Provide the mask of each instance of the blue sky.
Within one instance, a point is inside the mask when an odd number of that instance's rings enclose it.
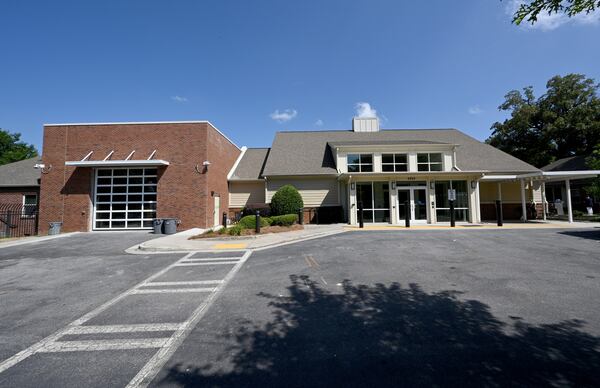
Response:
[[[600,14],[569,20],[562,17],[544,18],[536,28],[513,26],[508,10],[514,5],[514,0],[349,1],[282,1],[278,0],[228,1],[6,1],[0,4],[0,128],[23,133],[23,139],[41,148],[43,123],[117,121],[209,120],[241,146],[269,146],[276,130],[349,129],[358,102],[368,103],[381,119],[383,128],[456,127],[482,140],[490,134],[490,124],[505,117],[497,108],[507,91],[532,84],[540,94],[550,76],[578,72],[600,81]]]

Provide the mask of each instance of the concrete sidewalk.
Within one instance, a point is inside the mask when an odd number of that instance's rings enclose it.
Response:
[[[250,236],[198,239],[190,240],[189,237],[202,233],[204,230],[196,228],[172,235],[154,239],[132,247],[127,250],[128,253],[173,252],[202,251],[217,250],[229,250],[250,249],[257,250],[305,240],[320,237],[341,233],[345,232],[343,224],[336,224],[332,225],[304,225],[304,230],[278,233],[272,233],[255,236]]]

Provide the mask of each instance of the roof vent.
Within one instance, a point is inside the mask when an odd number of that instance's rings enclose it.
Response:
[[[379,132],[379,122],[378,118],[362,117],[354,117],[352,123],[352,128],[354,132]]]

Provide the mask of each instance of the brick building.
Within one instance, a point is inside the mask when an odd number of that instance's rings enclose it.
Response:
[[[40,158],[36,157],[0,166],[0,208],[24,206],[27,207],[37,207],[39,195],[40,177],[40,171],[33,167],[40,162]]]
[[[39,232],[43,234],[47,233],[49,222],[62,222],[64,232],[99,230],[142,229],[151,228],[153,219],[171,217],[180,219],[179,230],[195,227],[211,227],[220,223],[221,213],[227,211],[229,198],[227,176],[241,150],[208,121],[184,122],[49,124],[44,126],[43,154],[42,161],[44,168],[41,178]]]

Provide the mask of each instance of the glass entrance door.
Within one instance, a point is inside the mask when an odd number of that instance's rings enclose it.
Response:
[[[399,223],[404,222],[407,212],[412,223],[427,223],[427,208],[426,189],[421,187],[417,188],[404,187],[398,190],[398,211]],[[406,201],[408,201],[408,208],[406,205]]]

